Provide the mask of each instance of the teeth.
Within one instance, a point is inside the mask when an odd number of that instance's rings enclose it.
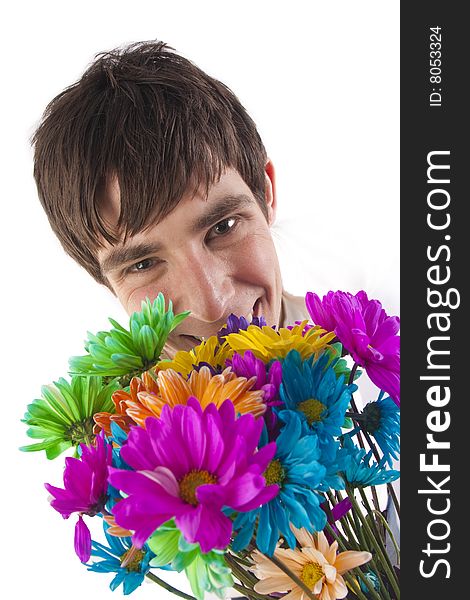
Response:
[[[185,336],[189,338],[193,338],[194,340],[199,341],[199,342],[204,341],[205,338],[203,337],[190,334],[185,334]]]

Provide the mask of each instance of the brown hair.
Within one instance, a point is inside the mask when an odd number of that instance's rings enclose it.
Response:
[[[237,170],[254,195],[265,216],[267,212],[264,198],[266,151],[254,123],[232,91],[222,83],[206,74],[163,42],[142,42],[98,54],[81,78],[58,95],[47,106],[41,123],[32,137],[34,148],[34,174],[41,203],[46,212],[51,226],[65,250],[99,282],[108,285],[101,272],[95,255],[104,239],[114,245],[121,236],[132,235],[161,220],[172,211],[187,191],[201,189],[207,194],[209,187],[220,178],[224,168],[231,167]],[[121,209],[117,232],[108,229],[99,214],[99,198],[109,176],[116,176],[120,187]]]

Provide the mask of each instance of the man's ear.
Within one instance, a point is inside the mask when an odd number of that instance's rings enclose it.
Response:
[[[275,170],[272,162],[268,157],[265,167],[265,200],[267,208],[268,216],[268,223],[270,226],[274,223],[276,214],[277,206],[277,201],[275,179]]]

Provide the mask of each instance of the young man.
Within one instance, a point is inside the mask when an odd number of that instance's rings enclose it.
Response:
[[[179,349],[187,350],[218,331],[231,313],[248,318],[263,315],[269,325],[286,325],[308,317],[303,298],[292,296],[283,290],[279,264],[270,231],[276,212],[275,171],[253,122],[233,92],[162,43],[141,43],[100,55],[79,80],[52,100],[32,140],[35,147],[34,172],[40,198],[52,227],[66,251],[100,283],[106,286],[116,295],[129,314],[140,309],[142,299],[156,297],[160,291],[173,302],[175,311],[191,310],[190,316],[172,333],[164,350],[169,358]]]
[[[34,174],[40,199],[52,227],[66,251],[101,284],[105,285],[116,295],[129,314],[140,309],[142,300],[162,292],[167,300],[172,299],[175,311],[191,310],[191,314],[172,334],[165,349],[170,358],[178,349],[190,349],[202,338],[213,335],[222,327],[230,313],[249,318],[262,315],[270,325],[287,324],[307,317],[303,299],[284,292],[278,260],[270,231],[276,212],[275,171],[253,122],[234,94],[222,83],[214,79],[162,42],[137,44],[99,55],[78,82],[67,88],[48,105],[43,120],[34,135]]]

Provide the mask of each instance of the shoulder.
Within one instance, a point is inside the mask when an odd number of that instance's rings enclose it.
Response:
[[[281,326],[284,326],[293,324],[297,321],[301,321],[306,319],[310,320],[310,318],[305,303],[305,299],[301,296],[295,296],[283,290],[282,297]]]

